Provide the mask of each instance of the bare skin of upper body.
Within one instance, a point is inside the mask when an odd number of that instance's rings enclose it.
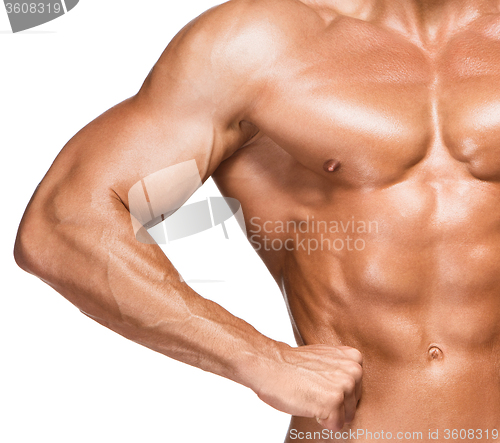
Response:
[[[500,427],[500,134],[500,3],[495,1],[339,0],[235,0],[212,9],[190,24],[171,42],[137,95],[108,111],[77,134],[61,152],[34,195],[22,220],[14,252],[20,266],[43,279],[90,317],[130,339],[166,355],[249,386],[269,405],[293,415],[287,442],[313,434],[315,441],[336,441],[320,431],[356,430],[422,433],[421,441],[429,440],[428,431],[439,429],[439,440],[445,440],[445,429],[475,429],[474,440],[492,439],[491,430]],[[157,171],[195,158],[203,181],[212,175],[223,194],[241,201],[249,237],[285,295],[299,347],[295,348],[269,339],[216,304],[201,297],[184,283],[158,246],[137,242],[131,225],[127,192],[136,182]],[[306,222],[304,233],[282,227]]]

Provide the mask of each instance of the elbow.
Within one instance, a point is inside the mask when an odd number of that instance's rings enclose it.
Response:
[[[19,267],[25,271],[29,272],[28,267],[29,269],[27,257],[24,249],[21,243],[20,237],[21,233],[18,231],[14,247],[14,259],[16,263]]]
[[[29,249],[30,249],[27,243],[25,228],[19,227],[16,238],[14,246],[14,258],[16,263],[19,267],[25,271],[29,272],[29,261],[30,263]]]
[[[17,265],[26,272],[39,276],[42,268],[42,257],[41,252],[44,248],[44,238],[40,230],[41,226],[37,224],[33,217],[25,216],[22,221],[18,230],[14,246],[14,259]]]

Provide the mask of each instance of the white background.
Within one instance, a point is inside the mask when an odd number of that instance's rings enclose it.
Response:
[[[81,128],[105,110],[135,93],[169,41],[187,22],[217,3],[211,0],[167,1],[153,0],[83,0],[65,16],[23,33],[12,35],[4,7],[0,5],[0,131],[2,213],[0,312],[0,441],[7,443],[65,443],[192,442],[271,443],[283,441],[290,417],[262,403],[252,391],[222,378],[172,360],[129,341],[93,322],[43,282],[16,267],[12,252],[17,227],[29,198],[63,145]],[[230,240],[225,240],[221,227],[167,245],[165,250],[186,280],[201,294],[216,301],[272,338],[294,344],[284,303],[277,287],[233,220],[227,224]],[[213,182],[208,182],[191,200],[198,201],[207,196],[218,194]]]

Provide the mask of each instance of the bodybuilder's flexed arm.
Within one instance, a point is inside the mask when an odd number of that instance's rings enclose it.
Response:
[[[177,272],[158,246],[139,242],[132,227],[128,193],[135,183],[160,170],[194,159],[201,177],[205,181],[221,162],[255,135],[259,130],[245,119],[264,80],[262,73],[272,68],[272,53],[260,53],[259,57],[248,56],[252,43],[248,6],[245,2],[231,2],[208,12],[187,26],[170,44],[148,77],[139,93],[105,113],[78,133],[62,150],[37,190],[22,220],[15,246],[15,259],[22,268],[44,280],[87,315],[109,328],[132,340],[170,357],[226,377],[251,388],[270,405],[290,414],[322,418],[326,427],[338,429],[353,418],[359,394],[361,373],[359,352],[347,347],[306,346],[295,349],[266,337],[216,304],[203,298],[180,280]],[[187,199],[182,190],[176,198]],[[180,202],[166,202],[171,206]]]

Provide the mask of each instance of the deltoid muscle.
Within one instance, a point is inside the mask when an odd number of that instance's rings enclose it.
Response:
[[[210,197],[205,200],[181,207],[194,192],[203,184],[195,160],[190,160],[161,170],[150,175],[133,185],[128,194],[130,215],[135,235],[138,240],[146,244],[166,243],[165,233],[161,230],[155,230],[153,237],[147,234],[145,230],[149,229],[166,220],[165,225],[169,241],[186,237],[211,228],[220,224],[227,239],[228,237],[224,222],[234,215],[243,231],[245,232],[245,224],[240,203],[234,198]]]

